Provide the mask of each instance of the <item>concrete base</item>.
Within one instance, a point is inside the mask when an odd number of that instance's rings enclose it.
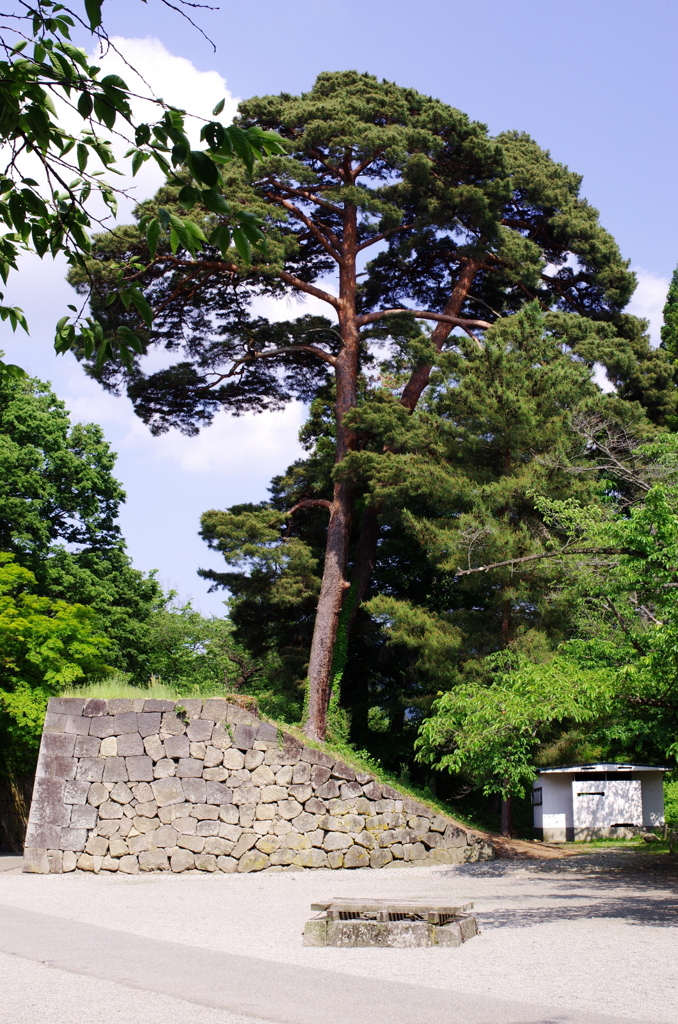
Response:
[[[426,946],[437,946],[457,947],[478,933],[476,919],[470,915],[463,915],[444,925],[437,925],[422,921],[407,921],[383,922],[359,920],[337,921],[320,918],[312,919],[306,923],[303,935],[303,946],[363,947],[367,946],[408,948]]]
[[[562,828],[534,828],[535,838],[548,843],[585,842],[600,838],[630,839],[642,832],[657,832],[661,830],[654,826],[620,826],[577,828],[572,827]]]

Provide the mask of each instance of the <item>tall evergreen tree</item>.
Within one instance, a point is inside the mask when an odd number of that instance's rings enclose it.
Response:
[[[295,397],[307,400],[332,381],[335,476],[322,495],[299,496],[296,512],[324,506],[329,514],[309,665],[309,733],[323,737],[337,629],[352,575],[354,605],[366,595],[379,531],[380,504],[364,506],[363,533],[354,551],[349,545],[357,495],[341,465],[363,443],[350,418],[360,403],[360,376],[389,337],[402,354],[403,381],[399,401],[407,412],[414,411],[442,351],[459,346],[456,326],[472,336],[475,346],[491,323],[532,301],[618,325],[609,337],[610,360],[622,378],[636,371],[648,345],[621,313],[635,283],[612,238],[598,223],[597,214],[579,195],[580,178],[556,163],[525,135],[508,134],[492,140],[485,129],[451,107],[367,75],[348,72],[321,75],[309,94],[252,99],[241,106],[240,126],[276,130],[286,142],[286,156],[260,161],[251,180],[231,167],[225,176],[224,197],[268,220],[269,259],[256,257],[253,270],[207,247],[193,256],[177,238],[172,249],[160,247],[145,274],[137,269],[149,256],[144,234],[133,227],[98,240],[90,271],[100,282],[101,300],[94,313],[111,337],[121,328],[139,327],[137,310],[105,303],[111,284],[107,261],[124,261],[157,315],[147,345],[163,345],[175,354],[171,366],[145,376],[141,359],[130,369],[91,369],[110,388],[126,386],[138,412],[157,431],[174,425],[193,433],[219,409],[273,408]],[[253,300],[266,293],[311,295],[327,304],[332,320],[311,317],[274,325],[252,315]],[[189,181],[180,192],[165,191],[139,212],[143,222],[178,202],[190,207],[196,191]],[[387,249],[363,269],[366,250],[383,242]],[[413,318],[437,324],[431,336],[422,335]],[[217,206],[205,229],[219,229]],[[333,290],[325,282],[331,271],[336,275]],[[620,367],[615,347],[626,355]]]

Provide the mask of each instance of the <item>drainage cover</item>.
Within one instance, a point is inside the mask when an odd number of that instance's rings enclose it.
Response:
[[[418,900],[337,899],[311,904],[311,910],[321,912],[305,924],[303,944],[309,946],[335,946],[352,947],[363,946],[402,947],[425,946],[458,946],[478,933],[476,919],[466,912],[473,909],[473,902],[454,905]]]

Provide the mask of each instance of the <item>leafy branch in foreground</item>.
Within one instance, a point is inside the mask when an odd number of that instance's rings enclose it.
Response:
[[[0,277],[5,284],[11,271],[17,269],[20,252],[33,251],[39,256],[64,254],[71,266],[83,265],[83,257],[92,250],[88,230],[103,221],[91,213],[90,199],[97,196],[111,216],[116,214],[118,196],[125,191],[112,185],[109,175],[118,173],[110,139],[128,140],[133,175],[149,160],[153,160],[171,181],[178,170],[188,172],[210,192],[195,195],[209,208],[221,199],[214,189],[221,181],[220,165],[233,159],[242,160],[250,173],[257,159],[282,150],[275,133],[224,126],[215,120],[204,125],[200,134],[206,150],[193,150],[186,133],[186,112],[146,96],[160,108],[157,122],[134,124],[132,101],[138,97],[117,74],[104,75],[70,39],[76,25],[87,28],[105,49],[112,47],[101,21],[102,0],[84,0],[84,16],[52,0],[44,0],[34,6],[18,1],[13,12],[4,13],[5,24],[0,28],[0,132],[4,163],[0,168],[0,217],[8,230],[0,236]],[[245,253],[250,243],[261,246],[264,237],[250,215],[221,209],[233,219],[233,237],[238,250]],[[180,231],[162,217],[160,223],[149,223],[147,229],[151,238],[165,230],[192,253],[204,239],[197,224]],[[85,322],[80,343],[103,359],[113,354],[110,342],[104,345],[93,323]],[[61,353],[79,344],[77,327],[64,317],[58,325],[54,344]],[[0,319],[28,331],[28,323],[20,308],[0,304]],[[131,335],[117,338],[117,355],[127,364],[140,342]],[[126,288],[121,277],[120,287],[146,320],[153,315],[139,294]],[[231,238],[222,232],[221,243],[227,249]],[[80,130],[68,127],[74,118],[80,120]],[[214,118],[223,110],[223,100],[214,109]]]

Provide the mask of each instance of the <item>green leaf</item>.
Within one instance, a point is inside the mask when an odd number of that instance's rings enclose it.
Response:
[[[233,239],[236,249],[246,264],[250,264],[251,260],[251,249],[249,241],[241,228],[235,227],[233,230]]]
[[[225,98],[222,98],[216,105],[213,110],[212,113],[213,116],[217,116],[223,111],[225,104]]]
[[[210,187],[216,185],[219,179],[219,171],[214,163],[207,154],[199,151],[191,151],[188,155],[187,162],[193,176],[203,183]]]
[[[200,198],[201,194],[199,190],[189,185],[184,185],[179,193],[178,199],[181,206],[185,209],[190,209]]]
[[[225,225],[219,225],[212,232],[209,239],[210,243],[219,249],[223,257],[225,258],[230,247],[232,238],[230,228]]]
[[[78,143],[77,148],[77,160],[80,173],[85,170],[88,160],[89,152],[86,146],[81,143]]]
[[[154,315],[152,308],[139,288],[133,287],[128,290],[137,311],[148,327],[152,326]]]
[[[212,190],[203,190],[200,194],[202,202],[212,213],[223,215],[228,215],[230,212],[230,207],[224,196]]]
[[[102,23],[101,10],[103,0],[84,0],[86,13],[88,18],[90,28],[94,30],[100,27]]]
[[[161,232],[161,227],[159,219],[155,218],[150,221],[146,229],[146,236],[149,253],[152,259],[154,259],[157,251],[157,247]]]

